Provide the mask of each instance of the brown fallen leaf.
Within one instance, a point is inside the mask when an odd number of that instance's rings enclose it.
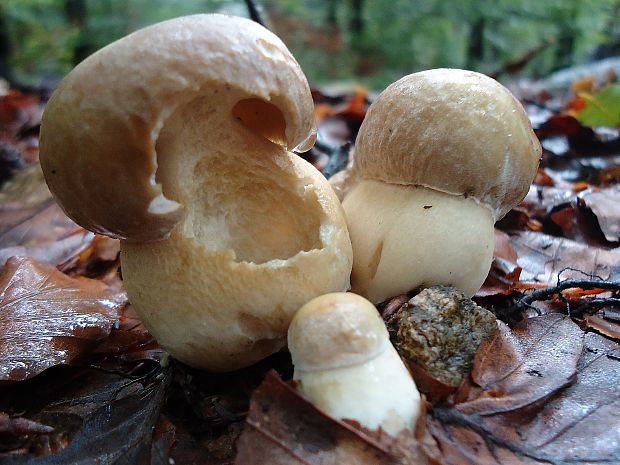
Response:
[[[579,196],[586,206],[591,209],[598,219],[598,223],[606,239],[611,242],[617,242],[620,238],[620,208],[617,207],[620,205],[620,187],[615,185],[607,188],[594,190],[589,189],[580,193]]]
[[[608,337],[620,341],[620,322],[616,319],[607,317],[611,309],[601,309],[599,312],[593,315],[587,315],[584,320],[585,325],[587,328],[595,330]],[[617,311],[613,313],[617,315]]]
[[[0,265],[12,256],[32,256],[42,263],[56,265],[67,260],[87,247],[94,235],[78,226],[66,216],[53,199],[47,187],[39,163],[35,164],[17,173],[14,178],[7,182],[0,193]]]
[[[70,278],[52,267],[42,265],[27,257],[19,258],[9,258],[0,279],[0,381],[20,381],[34,376],[52,366],[60,364],[71,364],[109,334],[121,308],[127,303],[125,294],[110,290],[104,283],[92,280]]]
[[[126,305],[120,311],[118,317],[118,322],[108,336],[93,351],[96,356],[107,357],[116,356],[116,362],[121,361],[125,362],[151,359],[159,361],[163,352],[156,341],[146,328],[133,309],[132,305]]]
[[[620,404],[620,345],[593,333],[583,334],[567,317],[551,314],[524,321],[512,332],[505,330],[494,340],[484,344],[476,361],[473,379],[457,393],[458,402],[451,408],[438,408],[429,414],[429,429],[438,442],[446,465],[571,464],[601,464],[620,463],[620,428],[617,414]]]
[[[525,231],[512,236],[512,244],[518,255],[517,263],[522,268],[521,280],[540,284],[553,285],[557,284],[559,275],[564,279],[582,279],[589,276],[596,277],[606,280],[616,281],[620,279],[620,251],[612,250],[590,246],[567,239],[529,231]]]
[[[254,393],[244,431],[237,444],[238,452],[235,465],[293,465],[297,464],[312,465],[316,464],[325,465],[361,464],[368,465],[411,464],[422,465],[428,462],[412,434],[407,435],[413,443],[409,443],[402,437],[396,438],[380,433],[375,434],[355,428],[347,423],[331,418],[316,408],[313,404],[301,397],[293,387],[281,381],[277,374],[272,370]]]
[[[466,414],[491,415],[526,407],[546,399],[562,388],[570,384],[576,372],[576,366],[582,350],[583,332],[567,317],[560,314],[549,314],[543,317],[526,319],[512,331],[505,324],[500,324],[500,332],[496,336],[484,341],[477,352],[471,377],[473,384],[467,391],[467,400],[463,399],[456,409]]]
[[[480,290],[476,293],[476,297],[486,297],[501,294],[509,294],[519,280],[521,272],[521,268],[517,265],[518,256],[511,243],[510,236],[499,229],[495,229],[495,243],[493,261],[487,277]]]
[[[73,255],[70,259],[58,265],[57,268],[72,277],[78,276],[82,276],[94,279],[98,279],[110,284],[117,279],[120,266],[120,240],[101,235],[95,234],[92,240],[85,249],[78,254]]]
[[[0,386],[0,407],[7,407],[23,422],[36,422],[42,424],[12,441],[0,434],[0,463],[7,462],[16,465],[37,463],[71,465],[97,464],[104,465],[137,464],[169,464],[168,448],[155,427],[164,401],[169,378],[169,370],[164,369],[153,361],[141,367],[136,365],[129,371],[118,369],[115,373],[92,368],[56,367],[31,380]],[[156,461],[157,457],[162,455],[165,460]]]

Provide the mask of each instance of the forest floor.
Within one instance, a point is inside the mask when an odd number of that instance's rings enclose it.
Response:
[[[426,412],[415,434],[407,432],[396,438],[329,417],[316,410],[291,387],[292,364],[285,350],[247,369],[225,374],[202,373],[170,358],[158,346],[133,311],[122,289],[118,241],[83,230],[65,216],[47,189],[38,162],[38,132],[48,93],[4,88],[0,100],[0,288],[0,463],[212,464],[245,463],[333,464],[346,463],[526,464],[620,463],[620,148],[620,99],[613,72],[577,79],[565,88],[533,86],[513,87],[525,107],[544,149],[539,171],[524,201],[496,224],[494,264],[485,283],[473,300],[495,314],[500,323],[499,333],[479,346],[471,372],[460,385],[442,393],[426,390]],[[361,87],[343,93],[313,88],[320,139],[318,146],[303,156],[328,176],[349,163],[355,137],[373,96]],[[380,309],[406,302],[413,294],[386,302]]]

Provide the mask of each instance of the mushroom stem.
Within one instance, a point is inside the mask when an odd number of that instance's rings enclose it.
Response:
[[[300,389],[307,398],[311,399],[314,404],[334,417],[354,420],[369,429],[376,429],[380,427],[389,434],[396,435],[403,429],[414,429],[420,406],[420,396],[411,377],[393,346],[389,343],[383,352],[367,362],[355,365],[316,371],[305,371],[295,368],[294,379],[300,383]]]
[[[477,291],[485,280],[491,265],[494,245],[494,217],[491,209],[470,198],[444,193],[430,188],[399,185],[371,180],[362,180],[352,188],[343,202],[352,244],[355,251],[352,278],[352,290],[376,303],[419,286],[429,286],[437,283],[461,289],[469,298]]]
[[[369,429],[381,429],[389,434],[396,435],[404,429],[414,430],[420,407],[420,395],[409,373],[389,340],[388,332],[375,307],[366,299],[351,293],[332,293],[315,298],[303,306],[294,317],[288,332],[288,341],[295,369],[293,378],[299,382],[299,389],[305,396],[328,414],[338,418],[354,420]]]

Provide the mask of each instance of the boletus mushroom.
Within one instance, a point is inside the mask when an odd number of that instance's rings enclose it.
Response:
[[[288,343],[294,366],[294,377],[302,394],[325,412],[336,418],[355,420],[368,429],[382,429],[389,434],[396,435],[404,429],[413,430],[420,410],[420,395],[410,375],[390,341],[387,329],[376,308],[367,300],[353,293],[332,293],[315,298],[303,306],[294,317],[288,332]]]
[[[490,269],[494,246],[494,223],[501,218],[525,196],[537,170],[541,149],[523,107],[509,91],[495,80],[475,72],[453,69],[435,69],[406,76],[388,87],[370,107],[357,137],[353,169],[335,178],[346,191],[343,202],[354,253],[352,290],[365,296],[375,303],[416,288],[440,284],[460,288],[469,298],[480,288]]]
[[[152,334],[175,357],[195,367],[219,371],[232,370],[252,363],[285,346],[288,324],[298,308],[316,295],[347,289],[352,259],[350,242],[340,204],[327,181],[311,165],[286,149],[296,147],[309,148],[315,137],[313,106],[308,83],[296,61],[278,37],[250,20],[220,15],[197,15],[167,21],[142,29],[100,50],[78,65],[61,83],[46,106],[41,129],[41,162],[49,188],[69,216],[87,229],[121,239],[123,281],[130,300]]]

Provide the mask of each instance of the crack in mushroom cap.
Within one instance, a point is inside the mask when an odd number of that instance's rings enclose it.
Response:
[[[281,140],[273,140],[283,146],[308,148],[313,143],[315,131],[312,99],[308,84],[298,64],[281,41],[268,30],[247,19],[220,15],[195,15],[167,21],[142,29],[105,47],[82,62],[63,80],[46,107],[41,126],[41,163],[50,189],[68,215],[80,225],[93,231],[132,241],[150,241],[166,237],[183,216],[183,206],[165,197],[156,177],[158,162],[155,148],[159,132],[175,109],[220,86],[237,91],[240,95],[272,104],[281,112],[285,126]]]
[[[455,69],[436,69],[408,75],[388,87],[371,106],[360,129],[356,143],[355,171],[363,178],[397,184],[427,187],[450,194],[471,197],[492,210],[496,219],[501,218],[525,196],[535,175],[541,153],[541,147],[522,106],[506,88],[493,79],[478,73]]]
[[[332,369],[361,364],[373,359],[385,351],[390,345],[388,332],[376,308],[367,299],[352,293],[331,293],[316,298],[307,303],[297,312],[290,325],[288,335],[288,344],[296,370],[307,372]]]

